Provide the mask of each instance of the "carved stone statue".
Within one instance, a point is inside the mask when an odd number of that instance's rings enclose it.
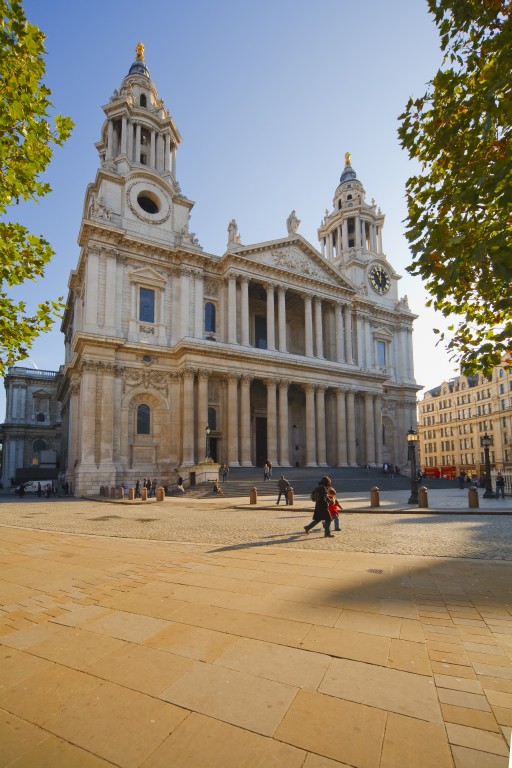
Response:
[[[228,243],[240,243],[240,236],[238,233],[238,226],[235,219],[233,219],[229,222],[228,229]]]
[[[291,235],[296,233],[300,224],[300,220],[296,216],[295,210],[293,210],[286,221],[288,234]]]

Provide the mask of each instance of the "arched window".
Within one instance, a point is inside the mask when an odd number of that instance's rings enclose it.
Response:
[[[140,404],[137,409],[137,434],[142,435],[150,435],[150,425],[151,420],[150,417],[151,413],[150,408],[147,404]]]
[[[208,425],[210,429],[211,430],[216,431],[217,429],[217,413],[215,408],[209,406],[208,411]]]
[[[140,106],[143,107],[147,107],[147,98],[145,94],[141,94],[140,99]]]
[[[41,439],[37,439],[39,440],[34,441],[32,448],[32,464],[36,465],[40,464],[40,459],[42,451],[46,450],[47,446],[45,441]]]
[[[36,416],[36,421],[40,422],[44,422],[45,420],[45,415],[43,412],[39,412]]]
[[[210,333],[215,333],[216,329],[216,310],[215,305],[211,302],[207,302],[205,305],[205,332]]]

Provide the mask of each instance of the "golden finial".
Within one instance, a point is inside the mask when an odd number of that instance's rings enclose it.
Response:
[[[345,155],[345,166],[350,166],[351,162],[351,154],[348,152],[346,152]]]
[[[136,47],[136,59],[139,60],[144,61],[144,45],[142,42],[138,42],[137,46]]]

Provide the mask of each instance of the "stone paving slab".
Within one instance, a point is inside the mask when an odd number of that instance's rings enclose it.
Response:
[[[512,563],[481,558],[456,557],[333,549],[319,537],[314,549],[274,546],[241,546],[164,541],[50,531],[0,524],[0,762],[1,768],[44,767],[127,768],[277,766],[304,768],[446,768],[507,768],[512,711]],[[457,550],[462,535],[460,526],[443,528],[444,543]],[[381,548],[394,548],[394,534],[384,525]],[[222,532],[226,542],[236,524],[228,517]],[[78,502],[76,509],[91,517],[91,502]],[[465,537],[474,536],[470,524]]]

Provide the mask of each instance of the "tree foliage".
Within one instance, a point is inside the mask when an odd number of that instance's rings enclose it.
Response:
[[[5,220],[6,212],[11,205],[28,200],[37,200],[51,191],[49,184],[39,178],[50,162],[53,153],[52,144],[61,146],[70,134],[73,124],[70,118],[57,115],[50,121],[49,115],[52,105],[49,99],[51,92],[42,82],[45,73],[44,54],[44,35],[38,27],[27,22],[21,0],[0,0],[2,15],[0,26],[0,83],[2,97],[0,101],[0,227],[0,375],[4,374],[8,366],[28,355],[27,350],[34,338],[49,328],[62,309],[61,301],[46,301],[39,304],[35,313],[27,314],[25,302],[15,302],[8,295],[7,288],[44,275],[45,266],[55,253],[44,237],[32,234],[21,224]]]
[[[410,98],[400,119],[399,136],[402,145],[420,165],[419,173],[408,179],[406,187],[408,211],[406,235],[411,246],[412,262],[408,269],[411,274],[421,276],[430,295],[428,304],[450,318],[447,346],[452,358],[457,360],[466,374],[482,370],[487,373],[504,358],[509,366],[512,362],[512,146],[512,33],[511,0],[426,0],[439,31],[444,61],[421,98]]]

